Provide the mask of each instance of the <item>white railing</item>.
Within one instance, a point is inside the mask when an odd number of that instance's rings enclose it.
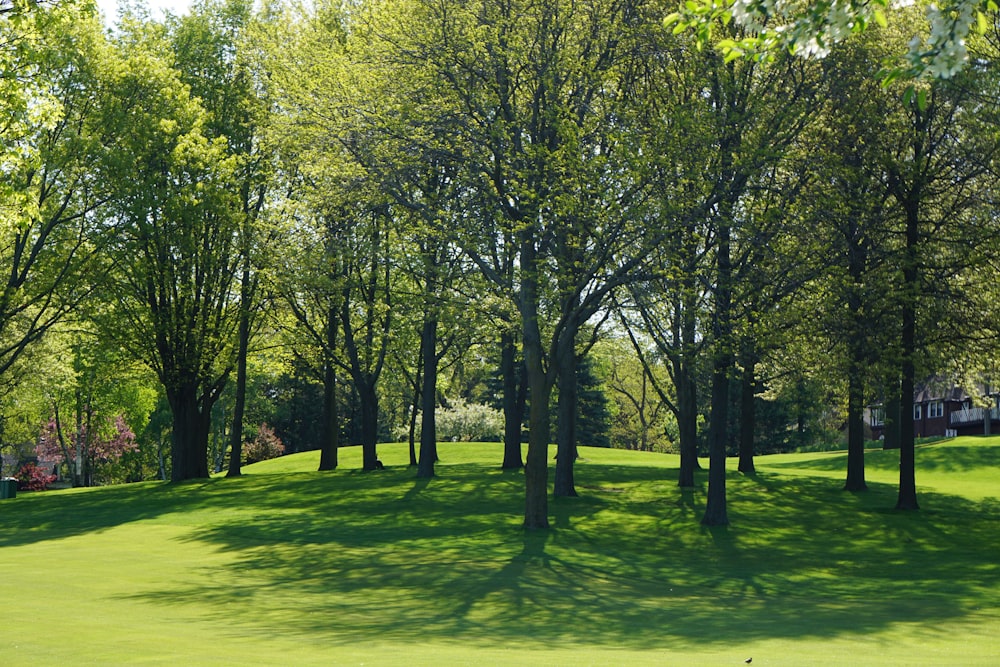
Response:
[[[989,409],[983,408],[967,408],[950,413],[950,425],[982,423],[984,420],[984,416],[987,412],[992,420],[1000,419],[1000,409],[994,408]]]

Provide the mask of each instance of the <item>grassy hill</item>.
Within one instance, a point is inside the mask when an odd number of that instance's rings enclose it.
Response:
[[[442,443],[437,478],[417,481],[401,445],[379,446],[386,471],[360,473],[360,451],[342,449],[340,470],[317,474],[318,453],[295,455],[247,467],[245,477],[170,485],[158,483],[28,494],[0,503],[0,600],[0,663],[7,665],[101,664],[636,665],[654,664],[759,665],[1000,665],[1000,439],[965,438],[917,449],[920,512],[895,513],[896,453],[873,451],[866,456],[870,491],[855,495],[841,492],[845,463],[843,452],[760,457],[757,476],[729,475],[730,528],[708,530],[698,525],[704,506],[705,474],[694,491],[676,488],[676,456],[584,448],[577,472],[579,498],[551,502],[552,531],[528,534],[520,529],[524,478],[499,469],[500,445]]]

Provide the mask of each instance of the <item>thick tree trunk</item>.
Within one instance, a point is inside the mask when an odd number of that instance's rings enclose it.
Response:
[[[864,385],[862,377],[862,366],[858,359],[853,359],[848,379],[848,414],[847,419],[848,441],[847,476],[844,489],[848,491],[860,491],[867,490],[865,478],[864,449]]]
[[[525,472],[525,504],[524,529],[544,529],[549,527],[547,508],[548,450],[550,436],[549,403],[551,388],[544,366],[538,311],[539,300],[535,275],[535,260],[534,247],[528,242],[522,246],[521,258],[524,263],[520,307],[523,331],[523,352],[529,395],[529,439]]]
[[[728,442],[729,373],[732,366],[731,337],[731,283],[730,228],[724,225],[719,230],[717,254],[717,282],[715,298],[715,310],[713,315],[714,353],[711,405],[709,482],[708,486],[706,510],[701,523],[710,526],[728,525],[726,485],[726,451]]]
[[[577,455],[575,434],[578,392],[576,371],[577,360],[573,343],[568,342],[558,360],[558,380],[559,392],[557,404],[558,415],[557,430],[557,458],[554,482],[554,497],[576,497],[574,478],[574,466]],[[566,335],[570,342],[576,336]]]
[[[525,469],[525,504],[524,527],[528,529],[541,529],[549,527],[547,511],[547,457],[550,434],[549,412],[548,403],[551,391],[540,365],[533,368],[530,363],[527,371],[529,386],[529,438]]]
[[[756,385],[755,372],[755,358],[752,340],[744,341],[744,348],[742,354],[742,366],[740,412],[740,434],[738,470],[745,474],[755,474],[754,453],[755,407],[755,389]]]
[[[893,378],[889,388],[890,393],[886,400],[885,411],[885,421],[883,431],[883,449],[899,449],[901,438],[901,424],[900,420],[901,410],[900,388],[898,378]],[[912,413],[908,416],[912,419]]]
[[[376,447],[378,430],[378,401],[376,389],[373,382],[356,383],[360,401],[363,462],[363,470],[372,471],[379,468],[379,464]]]
[[[172,390],[168,395],[172,413],[172,422],[171,481],[175,482],[208,477],[208,420],[202,413],[202,406],[198,396],[197,386],[186,386]]]
[[[434,464],[437,459],[436,436],[436,426],[437,332],[438,321],[428,316],[424,321],[421,339],[421,346],[423,362],[423,384],[421,392],[422,411],[420,449],[417,474],[417,478],[429,478],[434,476]]]
[[[332,362],[327,360],[324,365],[324,386],[322,415],[320,464],[318,470],[323,471],[335,470],[339,463],[339,414],[337,401],[335,368]]]
[[[523,389],[525,385],[524,378],[520,378],[517,369],[517,361],[516,338],[513,333],[503,332],[501,339],[501,372],[503,388],[504,438],[504,456],[502,469],[523,469],[521,446],[521,432],[525,402]]]
[[[726,483],[726,450],[728,438],[729,382],[728,378],[729,364],[720,358],[716,362],[713,372],[709,453],[709,477],[706,510],[701,523],[709,526],[728,525]]]

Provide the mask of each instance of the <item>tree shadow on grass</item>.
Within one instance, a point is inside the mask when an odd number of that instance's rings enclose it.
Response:
[[[766,473],[750,478],[730,475],[730,527],[723,530],[698,527],[704,490],[679,490],[661,469],[596,466],[581,476],[581,486],[621,489],[551,502],[552,531],[520,531],[521,480],[471,467],[455,466],[444,479],[380,478],[378,488],[363,480],[334,492],[319,478],[303,478],[291,495],[276,481],[258,480],[251,506],[195,531],[190,541],[233,553],[234,564],[213,573],[211,585],[176,585],[137,593],[134,597],[155,604],[208,606],[215,614],[264,628],[279,627],[334,645],[371,641],[430,641],[474,646],[517,645],[522,648],[628,645],[633,648],[716,647],[767,638],[827,638],[884,629],[898,623],[926,623],[930,633],[941,622],[962,620],[977,607],[992,607],[1000,587],[998,506],[941,494],[924,494],[927,509],[915,514],[891,512],[894,487],[874,484],[869,494],[851,495],[831,488],[827,479]]]
[[[0,547],[14,546],[96,532],[136,521],[148,519],[179,511],[189,511],[205,501],[198,492],[219,480],[201,480],[176,484],[157,482],[51,492],[38,492],[21,494],[14,500],[0,508],[4,510],[0,518]]]

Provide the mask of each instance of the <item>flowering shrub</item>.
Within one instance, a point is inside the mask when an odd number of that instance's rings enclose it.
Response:
[[[440,409],[435,413],[435,425],[438,439],[442,441],[500,441],[504,427],[503,414],[484,405],[469,403],[459,400],[454,402],[450,408]]]
[[[35,451],[36,455],[42,459],[68,465],[71,475],[83,477],[86,485],[119,482],[127,478],[127,471],[123,465],[123,457],[140,449],[136,437],[121,413],[111,420],[89,410],[87,419],[80,429],[74,428],[65,434],[65,444],[60,439],[55,420],[50,420],[40,433]],[[79,452],[82,464],[82,470],[74,470],[73,452]],[[67,455],[72,458],[66,460]]]
[[[243,444],[243,455],[245,463],[249,464],[274,458],[282,455],[286,449],[280,439],[268,425],[265,423],[260,425],[256,436]]]
[[[48,485],[56,481],[57,476],[49,473],[36,465],[32,463],[27,463],[21,467],[16,476],[18,483],[18,490],[23,491],[41,491],[46,489]]]

